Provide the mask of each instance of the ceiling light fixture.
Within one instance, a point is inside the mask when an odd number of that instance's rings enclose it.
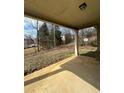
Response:
[[[87,5],[85,2],[83,3],[78,7],[82,10],[82,11],[86,9]]]

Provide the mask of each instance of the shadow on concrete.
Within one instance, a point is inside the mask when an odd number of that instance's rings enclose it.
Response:
[[[92,85],[99,90],[100,90],[100,67],[99,62],[97,62],[95,58],[85,57],[80,56],[76,58],[71,61],[66,63],[61,66],[64,70],[67,70],[71,72],[83,80],[84,80],[90,84]]]
[[[89,52],[81,54],[79,55],[82,56],[86,56],[96,58],[96,55],[97,51],[89,51]]]
[[[56,70],[52,72],[39,76],[34,78],[30,80],[28,80],[24,82],[24,86],[25,86],[38,81],[48,77],[58,73],[62,71],[63,71],[63,69],[60,69]]]
[[[25,86],[27,85],[43,79],[58,73],[63,71],[67,70],[71,72],[77,76],[81,79],[86,81],[87,82],[92,85],[99,90],[100,90],[100,70],[99,66],[100,68],[99,62],[97,62],[95,58],[88,57],[82,56],[78,56],[80,57],[77,57],[74,59],[68,62],[65,62],[67,63],[61,65],[62,69],[57,70],[46,74],[32,79],[24,82]]]

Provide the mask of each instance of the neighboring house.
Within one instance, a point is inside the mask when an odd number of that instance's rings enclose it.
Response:
[[[24,48],[28,48],[28,44],[26,39],[24,39]]]
[[[24,48],[34,47],[35,45],[35,41],[33,39],[27,38],[29,39],[25,38],[24,41]]]

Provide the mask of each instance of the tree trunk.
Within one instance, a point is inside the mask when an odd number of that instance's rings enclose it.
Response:
[[[40,50],[39,41],[38,30],[38,19],[37,22],[37,43],[38,53]]]
[[[54,36],[53,34],[54,41],[54,47],[56,47],[56,42],[55,33],[56,29],[54,24],[53,26]]]

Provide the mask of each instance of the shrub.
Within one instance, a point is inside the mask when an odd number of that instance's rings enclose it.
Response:
[[[91,40],[91,44],[93,47],[97,47],[97,40],[96,39],[92,41]]]

